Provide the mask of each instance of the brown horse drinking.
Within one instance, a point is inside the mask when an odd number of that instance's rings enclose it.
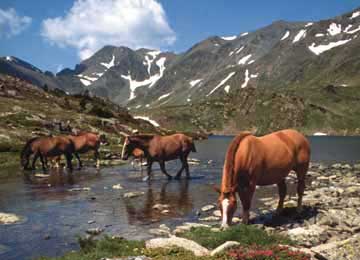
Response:
[[[75,146],[75,150],[74,154],[77,159],[79,164],[79,168],[82,168],[82,162],[81,162],[79,154],[86,153],[90,151],[94,151],[94,157],[96,164],[97,169],[100,165],[99,154],[99,150],[100,144],[104,144],[108,142],[107,141],[105,135],[99,135],[95,133],[87,132],[83,132],[77,135],[69,135],[68,138],[72,140]]]
[[[231,223],[233,215],[236,209],[236,192],[238,193],[243,207],[243,213],[242,217],[243,223],[247,224],[249,220],[249,212],[253,195],[257,185],[262,186],[266,185],[277,184],[279,193],[279,200],[277,212],[281,212],[286,194],[286,187],[285,178],[292,169],[297,173],[298,184],[297,188],[298,196],[298,211],[301,211],[302,201],[305,185],[305,176],[309,167],[310,153],[310,146],[308,140],[300,133],[294,130],[289,129],[276,132],[260,137],[256,137],[247,132],[243,132],[234,138],[227,150],[223,171],[221,189],[216,188],[220,195],[218,202],[222,216],[222,228],[228,227]]]
[[[72,171],[72,165],[71,161],[72,159],[72,155],[75,150],[74,144],[68,137],[64,136],[59,136],[55,137],[38,137],[30,139],[25,145],[21,153],[20,160],[21,158],[21,164],[25,170],[29,169],[29,163],[30,157],[33,153],[34,155],[31,169],[35,169],[35,164],[37,159],[40,158],[42,165],[43,171],[46,171],[45,159],[48,157],[53,157],[60,156],[64,153],[67,163],[67,167]]]
[[[196,149],[192,139],[184,134],[175,134],[167,136],[149,135],[138,135],[130,136],[126,137],[123,148],[122,155],[122,160],[127,160],[132,153],[135,148],[141,149],[144,153],[147,160],[147,173],[148,175],[145,180],[149,180],[151,175],[151,170],[153,162],[158,161],[162,172],[170,179],[173,177],[167,173],[165,167],[165,162],[171,160],[180,159],[182,163],[182,166],[175,178],[178,179],[180,178],[183,170],[185,169],[187,178],[190,178],[189,169],[187,158],[190,152],[196,152]]]

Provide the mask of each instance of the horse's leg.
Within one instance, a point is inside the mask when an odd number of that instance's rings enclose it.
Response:
[[[35,165],[37,160],[39,156],[39,152],[36,152],[34,155],[32,163],[32,170],[35,170],[36,169]]]
[[[249,214],[250,216],[249,210],[250,212],[252,198],[255,190],[255,185],[253,185],[246,187],[242,187],[240,188],[238,193],[242,204],[243,210],[242,216],[242,220],[243,224],[248,224],[249,220]]]
[[[188,161],[188,155],[186,155],[184,159],[184,163],[186,175],[187,180],[188,179],[190,179],[190,175]]]
[[[146,181],[151,179],[151,173],[153,161],[150,159],[148,159],[147,171],[147,175],[144,179],[143,177],[143,181]]]
[[[96,164],[96,168],[100,168],[100,166],[99,153],[98,149],[95,149],[94,156],[94,157]]]
[[[305,188],[305,181],[306,175],[308,168],[308,164],[307,164],[299,166],[295,169],[297,176],[298,182],[297,186],[298,200],[297,207],[297,211],[299,214],[302,210],[302,200]]]
[[[183,171],[185,168],[185,161],[183,157],[181,156],[180,155],[180,160],[182,164],[181,168],[180,169],[176,175],[175,178],[177,180],[181,178],[181,175]]]
[[[282,181],[277,184],[278,188],[279,196],[279,201],[278,206],[276,212],[277,214],[281,214],[282,210],[283,210],[284,200],[286,196],[287,190],[287,188],[286,183],[284,178]]]
[[[40,160],[42,164],[42,168],[44,173],[46,173],[45,161],[43,156],[40,152],[39,154]]]
[[[67,168],[71,171],[73,170],[72,161],[72,157],[71,153],[69,153],[65,154],[65,155],[67,163]]]
[[[74,154],[78,162],[78,169],[81,169],[82,168],[82,164],[79,154],[75,152]]]
[[[165,167],[165,162],[163,161],[159,161],[159,163],[161,170],[163,173],[164,174],[167,176],[168,180],[171,180],[172,178],[172,176],[167,173]]]

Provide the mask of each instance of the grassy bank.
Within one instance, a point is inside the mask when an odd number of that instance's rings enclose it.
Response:
[[[145,241],[132,241],[119,238],[111,238],[106,236],[100,240],[86,239],[78,239],[81,249],[76,252],[70,252],[61,257],[54,258],[44,257],[39,258],[39,260],[98,260],[102,258],[108,258],[144,255],[153,259],[165,260],[180,259],[184,260],[203,259],[277,259],[281,260],[294,259],[307,259],[304,254],[296,253],[291,253],[286,249],[278,246],[279,244],[286,245],[293,245],[293,242],[287,238],[277,235],[268,234],[264,231],[253,226],[237,225],[223,232],[218,232],[212,231],[208,228],[194,228],[182,234],[182,237],[187,238],[196,242],[209,249],[213,249],[227,241],[236,241],[240,243],[239,247],[234,248],[229,251],[213,257],[197,257],[191,252],[180,248],[154,249],[145,249]],[[257,258],[247,258],[255,254]],[[239,258],[238,255],[245,256],[245,258]]]

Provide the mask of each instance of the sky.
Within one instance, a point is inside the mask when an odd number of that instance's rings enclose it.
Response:
[[[283,0],[255,0],[249,1],[235,0],[85,0],[0,0],[0,56],[15,56],[27,61],[43,70],[48,70],[56,73],[66,67],[72,68],[82,60],[90,56],[104,45],[127,46],[134,49],[144,47],[177,52],[183,52],[198,42],[214,35],[223,36],[237,35],[241,33],[258,29],[277,20],[296,21],[316,21],[333,17],[348,12],[360,6],[360,0],[299,0],[295,1]]]

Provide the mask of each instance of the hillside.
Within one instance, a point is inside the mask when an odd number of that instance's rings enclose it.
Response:
[[[22,80],[8,76],[0,76],[0,162],[3,166],[8,163],[6,153],[18,152],[27,140],[33,136],[65,134],[69,133],[69,126],[73,131],[80,130],[92,131],[105,134],[109,140],[111,145],[105,149],[109,152],[120,153],[121,136],[120,132],[127,133],[131,133],[136,130],[144,133],[167,133],[166,130],[154,127],[151,123],[140,119],[135,119],[129,114],[127,110],[104,99],[82,95],[75,95],[71,96],[60,90],[50,90],[46,91],[38,88]],[[18,153],[10,156],[12,160],[18,160]]]
[[[180,130],[204,130],[217,133],[233,133],[242,129],[253,129],[260,133],[284,127],[294,127],[302,129],[309,134],[320,131],[336,134],[358,134],[357,124],[359,116],[358,104],[360,84],[360,54],[358,50],[360,46],[360,8],[351,12],[326,20],[314,22],[297,22],[277,21],[265,27],[254,31],[226,37],[214,36],[198,43],[184,53],[178,54],[145,49],[133,50],[126,47],[105,46],[91,57],[83,61],[73,69],[66,69],[54,75],[24,66],[31,74],[26,74],[15,58],[4,58],[0,61],[7,66],[0,66],[0,73],[14,75],[41,87],[46,84],[50,89],[58,88],[70,93],[82,93],[86,91],[94,95],[106,98],[117,104],[128,107],[132,114],[152,117],[167,127]],[[3,67],[13,67],[11,73]],[[244,107],[250,107],[250,111],[244,112]],[[271,109],[272,117],[267,113]],[[188,116],[192,121],[189,125]]]

